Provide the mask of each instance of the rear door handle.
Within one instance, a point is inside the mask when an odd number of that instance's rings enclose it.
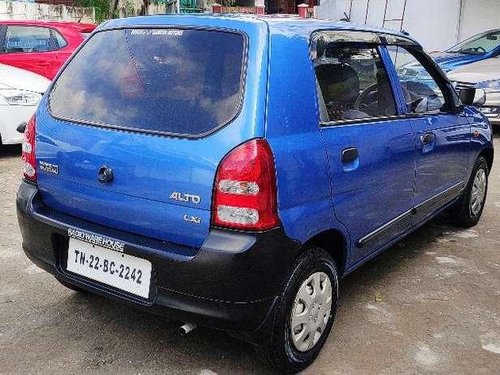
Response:
[[[426,132],[425,134],[420,137],[421,141],[423,145],[426,145],[434,141],[435,136],[434,133],[430,132]]]
[[[353,162],[359,157],[358,149],[355,147],[351,147],[343,150],[341,156],[341,162],[344,164],[352,163]]]

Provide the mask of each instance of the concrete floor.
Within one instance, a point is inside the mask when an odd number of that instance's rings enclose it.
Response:
[[[478,226],[468,230],[458,230],[449,226],[442,219],[433,221],[342,281],[342,301],[336,323],[319,359],[304,373],[311,374],[416,374],[426,373],[500,374],[500,158],[497,153],[496,163],[490,177],[490,191],[483,217]],[[175,334],[179,324],[96,296],[78,294],[63,287],[51,276],[30,263],[21,250],[21,240],[15,215],[15,192],[21,175],[20,150],[16,147],[4,149],[0,155],[0,373],[78,373],[205,374],[270,373],[258,361],[251,346],[237,341],[220,332],[199,328],[185,338]],[[500,137],[496,135],[496,148],[500,151]]]

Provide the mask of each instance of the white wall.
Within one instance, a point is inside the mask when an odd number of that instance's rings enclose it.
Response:
[[[16,19],[17,20],[27,19],[42,20],[65,21],[95,22],[95,15],[94,8],[74,7],[70,7],[62,5],[53,5],[15,1],[8,1],[0,0],[0,20]]]
[[[462,21],[460,29],[460,40],[463,40],[475,34],[479,31],[481,31],[500,28],[500,0],[464,0],[462,17]]]
[[[377,27],[384,27],[398,30],[402,29],[407,31],[429,51],[446,49],[469,36],[489,29],[500,28],[500,0],[407,0],[406,8],[404,12],[404,22],[399,21],[403,17],[404,0],[320,0],[320,5],[317,10],[317,18],[328,18],[337,20],[344,17],[344,12],[350,16],[352,22],[371,25]],[[384,10],[386,14],[384,23]]]
[[[458,31],[460,15],[460,0],[408,0],[405,16],[403,24],[403,29],[407,31],[429,51],[447,49],[458,42]]]

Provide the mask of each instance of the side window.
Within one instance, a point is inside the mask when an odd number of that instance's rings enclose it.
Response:
[[[322,116],[322,121],[338,122],[361,119],[390,116],[396,114],[394,98],[388,78],[378,52],[376,48],[342,44],[331,43],[323,46],[318,52],[314,64],[319,91],[318,92]]]
[[[56,45],[56,49],[60,49],[66,46],[67,44],[66,40],[65,40],[59,32],[55,30],[51,30],[52,35],[55,39]]]
[[[438,112],[444,109],[445,103],[443,92],[436,81],[425,67],[418,60],[413,53],[400,46],[389,46],[388,50],[395,67],[400,82],[407,107],[408,112],[413,113],[419,113]]]
[[[5,53],[6,51],[5,45],[5,41],[6,27],[0,25],[0,54]]]
[[[22,26],[8,26],[6,32],[4,46],[5,52],[12,53],[48,52],[57,49],[54,38],[51,37],[51,33],[49,28],[42,27]]]

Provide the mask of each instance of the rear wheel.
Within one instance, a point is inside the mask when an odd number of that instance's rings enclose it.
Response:
[[[258,353],[265,362],[275,369],[289,373],[293,373],[303,369],[313,362],[321,350],[329,334],[337,311],[338,293],[338,275],[335,263],[325,250],[318,248],[308,248],[294,263],[275,311],[274,324],[270,329],[268,341],[257,348]]]
[[[487,194],[489,169],[487,162],[484,157],[479,157],[476,161],[467,186],[462,195],[455,205],[453,213],[456,224],[463,227],[471,227],[477,224],[482,214]]]

